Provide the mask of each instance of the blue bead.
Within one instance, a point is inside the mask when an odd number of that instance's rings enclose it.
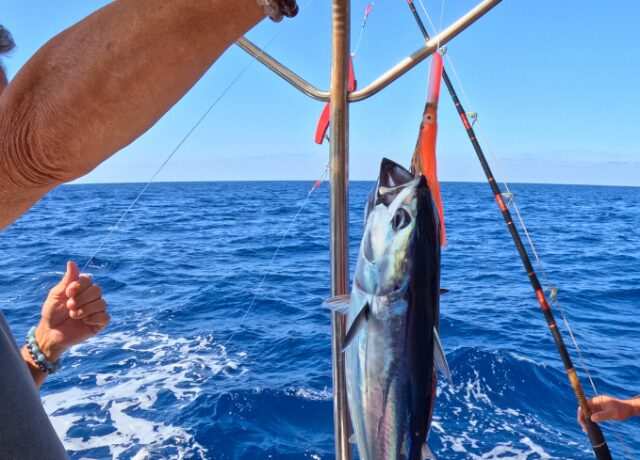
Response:
[[[37,361],[41,363],[44,363],[46,358],[45,357],[41,352],[37,357]]]
[[[35,344],[31,346],[31,351],[36,354],[40,351],[36,344],[35,346]]]
[[[29,337],[28,341],[29,345],[31,345],[32,346],[36,344],[35,338],[33,337]]]

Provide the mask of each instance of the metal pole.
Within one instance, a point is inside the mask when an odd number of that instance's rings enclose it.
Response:
[[[459,115],[482,167],[521,259],[537,299],[548,325],[565,368],[569,380],[579,404],[585,415],[585,422],[594,453],[597,460],[612,460],[611,454],[600,427],[590,420],[591,412],[586,400],[583,389],[553,314],[552,309],[545,296],[544,291],[514,222],[508,206],[505,202],[500,188],[497,183],[465,111],[459,99],[447,72],[443,69],[442,76]],[[428,33],[411,0],[406,0],[426,41],[430,41]]]
[[[350,40],[350,0],[333,0],[332,17],[332,60],[330,98],[331,102],[330,175],[331,192],[330,203],[330,223],[331,239],[330,243],[331,287],[331,296],[342,295],[349,292],[348,237],[348,135],[349,110],[347,98],[348,94],[348,63]],[[350,435],[350,425],[346,389],[344,354],[342,348],[346,331],[346,317],[335,311],[332,315],[332,354],[334,409],[334,426],[337,460],[350,460],[352,456],[348,440]]]

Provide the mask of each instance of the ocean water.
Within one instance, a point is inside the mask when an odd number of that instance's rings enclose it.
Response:
[[[305,182],[154,184],[106,242],[87,270],[104,289],[113,320],[106,332],[66,354],[63,371],[47,380],[42,391],[45,408],[73,459],[330,459],[334,457],[329,313],[320,304],[329,295],[328,186],[324,183],[313,193],[291,225],[313,183]],[[441,299],[441,334],[453,376],[453,384],[440,382],[429,443],[439,459],[591,459],[589,442],[575,422],[576,403],[551,338],[487,184],[444,183],[443,188],[449,247],[443,252],[442,285],[451,291]],[[627,397],[640,393],[640,188],[538,185],[513,185],[516,200],[569,320],[599,392]],[[39,316],[39,308],[49,288],[59,280],[66,260],[87,261],[143,186],[139,185],[67,185],[54,190],[0,237],[0,306],[20,341]],[[616,459],[640,457],[640,423],[636,420],[602,426]],[[352,269],[362,231],[362,212],[371,183],[351,183],[350,225]],[[571,345],[570,352],[578,368],[582,362]],[[588,393],[592,392],[582,369],[580,373]],[[565,342],[571,343],[563,323]]]

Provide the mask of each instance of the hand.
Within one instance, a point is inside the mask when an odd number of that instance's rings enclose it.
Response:
[[[102,289],[87,275],[80,275],[77,264],[73,262],[67,262],[67,272],[57,286],[51,289],[42,309],[42,318],[36,329],[35,338],[41,350],[50,361],[57,361],[64,351],[71,346],[80,343],[97,334],[105,328],[110,320],[110,316],[106,311],[106,303],[102,298]]]
[[[605,395],[600,395],[588,400],[589,406],[592,412],[591,421],[596,422],[600,422],[610,420],[622,421],[640,413],[640,398],[625,400],[616,399]],[[578,407],[578,422],[586,433],[586,425],[584,419],[584,415],[582,410]]]

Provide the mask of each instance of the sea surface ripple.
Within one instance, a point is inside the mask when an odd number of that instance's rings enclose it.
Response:
[[[39,317],[39,309],[49,289],[58,281],[68,259],[84,264],[110,231],[114,231],[87,269],[103,287],[113,320],[106,332],[69,352],[64,360],[64,370],[48,379],[43,389],[43,402],[72,459],[330,459],[334,456],[329,312],[320,306],[330,291],[327,184],[315,190],[295,222],[291,223],[312,186],[310,182],[239,182],[235,183],[154,183],[118,228],[112,228],[143,186],[139,184],[62,186],[52,192],[0,236],[0,306],[20,341]],[[453,374],[453,384],[440,382],[430,445],[440,459],[592,459],[589,442],[575,422],[576,403],[552,339],[487,184],[444,183],[443,190],[449,247],[443,253],[442,285],[451,291],[442,298],[441,336]],[[550,284],[559,288],[559,297],[599,392],[625,397],[640,393],[640,188],[539,185],[513,185],[517,203],[543,261]],[[636,421],[602,426],[616,459],[640,457],[640,425]],[[350,246],[353,269],[362,230],[363,208],[371,183],[350,183]],[[588,394],[593,394],[558,311],[558,321]]]

